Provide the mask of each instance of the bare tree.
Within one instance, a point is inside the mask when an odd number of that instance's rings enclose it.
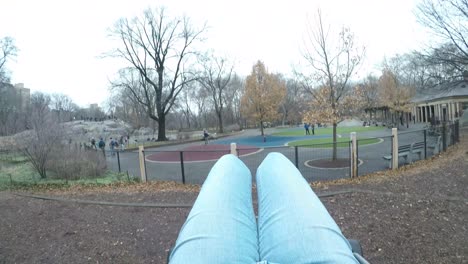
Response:
[[[372,114],[375,113],[376,109],[381,106],[380,103],[378,89],[378,80],[375,76],[369,75],[358,85],[362,88],[363,92],[363,100],[364,98],[363,107],[364,109],[369,115],[370,120],[374,120]]]
[[[131,68],[127,68],[119,70],[119,79],[113,82],[112,81],[111,91],[113,95],[111,104],[115,105],[115,116],[131,124],[132,127],[136,129],[149,125],[149,117],[145,106],[138,101],[138,99],[146,96],[143,94],[144,90],[138,86],[144,85],[144,81],[136,70]],[[152,101],[154,97],[150,92],[147,97]],[[151,92],[151,90],[147,91]]]
[[[305,101],[302,95],[303,91],[302,87],[298,81],[298,80],[289,78],[285,80],[287,93],[286,94],[286,98],[281,106],[282,116],[282,126],[287,122],[291,124],[295,124],[301,122],[302,118],[302,114],[301,112],[305,105]]]
[[[47,122],[50,117],[50,111],[51,97],[47,94],[40,92],[36,92],[31,95],[31,99],[30,103],[31,111],[30,115],[31,117],[30,123],[32,129],[36,129],[36,127],[41,127],[42,124]]]
[[[450,65],[457,70],[459,77],[467,69],[468,63],[468,0],[423,0],[418,6],[416,13],[417,18],[421,24],[427,27],[435,33],[445,44],[434,48],[433,51],[426,55],[431,63],[437,64],[440,63]]]
[[[58,124],[51,115],[49,106],[51,102],[50,96],[40,92],[36,92],[31,95],[30,124],[33,126],[30,134],[22,139],[22,144],[26,144],[22,148],[25,155],[39,174],[41,178],[47,178],[47,164],[49,161],[51,153],[55,145],[61,143],[63,132],[58,126]]]
[[[145,10],[143,16],[130,19],[120,19],[115,25],[112,31],[112,36],[118,38],[123,45],[112,54],[127,61],[140,77],[140,85],[127,87],[131,94],[145,109],[149,117],[158,122],[158,141],[167,140],[165,132],[166,116],[170,111],[181,91],[191,82],[195,80],[186,69],[187,58],[194,53],[192,49],[194,43],[200,40],[204,29],[197,30],[192,28],[190,21],[187,17],[170,19],[166,16],[164,8]]]
[[[208,123],[208,115],[209,99],[209,95],[207,90],[202,88],[203,87],[198,87],[195,89],[191,90],[192,94],[192,98],[196,106],[197,110],[198,123],[198,127],[207,127]]]
[[[51,101],[51,108],[56,111],[59,122],[71,121],[73,114],[77,109],[78,107],[73,101],[70,97],[64,94],[52,94]]]
[[[17,47],[15,46],[13,38],[9,37],[5,37],[1,39],[0,40],[0,82],[8,82],[9,80],[6,68],[6,62],[17,55]]]
[[[238,124],[241,130],[244,126],[245,119],[243,117],[241,109],[241,102],[243,95],[245,91],[245,80],[236,74],[234,74],[229,85],[227,90],[228,108],[232,111],[234,122]]]
[[[354,40],[354,36],[348,28],[343,27],[339,32],[335,39],[330,39],[330,27],[324,27],[321,11],[318,10],[315,27],[309,26],[308,39],[306,39],[304,56],[311,71],[310,75],[302,73],[300,75],[303,87],[317,100],[325,100],[329,107],[330,113],[324,113],[324,116],[332,116],[331,121],[333,125],[333,160],[337,159],[337,147],[336,143],[337,135],[336,130],[338,122],[341,122],[339,112],[340,101],[344,99],[350,88],[348,84],[350,79],[355,72],[363,57],[365,51],[364,47],[356,47]],[[327,93],[322,92],[325,85]],[[312,111],[316,111],[320,109],[312,109]],[[332,42],[336,39],[336,43]],[[320,102],[319,105],[324,105]]]
[[[230,82],[233,69],[233,65],[225,58],[217,57],[212,54],[210,55],[206,55],[201,58],[200,62],[203,68],[200,78],[198,79],[201,85],[209,92],[211,96],[211,100],[215,110],[218,121],[218,133],[224,133],[223,124],[223,118],[224,110],[226,102],[226,90]]]
[[[194,115],[192,111],[191,102],[191,95],[192,89],[184,89],[186,90],[182,91],[177,102],[176,101],[174,109],[181,113],[182,117],[180,121],[180,129],[182,129],[186,126],[189,130],[192,126],[192,120]],[[190,85],[191,85],[195,83],[191,83]]]
[[[15,93],[14,87],[9,84],[0,82],[0,135],[7,135],[13,132],[15,132],[10,121],[12,116],[19,112],[14,103]]]

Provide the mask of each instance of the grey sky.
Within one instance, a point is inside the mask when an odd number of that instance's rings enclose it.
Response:
[[[19,51],[17,59],[8,65],[12,72],[12,83],[23,83],[34,91],[59,92],[70,95],[79,105],[84,106],[90,103],[101,103],[108,95],[108,79],[112,77],[122,64],[113,60],[98,58],[101,54],[110,50],[119,43],[112,42],[107,36],[107,30],[118,18],[139,15],[147,6],[164,5],[170,14],[179,15],[185,14],[191,18],[194,24],[200,26],[206,21],[209,27],[205,35],[206,39],[202,47],[229,57],[235,62],[235,71],[242,75],[248,75],[252,66],[258,59],[263,60],[270,71],[290,74],[292,65],[298,64],[301,60],[301,49],[306,32],[307,18],[312,21],[318,7],[321,8],[325,22],[336,28],[346,24],[354,32],[359,42],[366,46],[367,52],[366,59],[358,76],[364,76],[370,71],[378,72],[378,65],[383,58],[423,47],[428,38],[422,27],[417,24],[413,13],[417,0],[316,0],[262,1],[170,0],[151,1],[143,0],[66,0],[0,0],[0,37],[8,35],[15,38]]]

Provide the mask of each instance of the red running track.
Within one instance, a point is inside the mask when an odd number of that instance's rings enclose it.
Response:
[[[180,150],[174,151],[162,151],[150,154],[146,156],[147,161],[162,162],[180,162],[180,151],[183,151],[183,156],[184,162],[208,161],[212,160],[216,160],[225,155],[230,153],[230,145],[210,144],[207,145],[203,144],[188,147]],[[237,148],[241,156],[257,152],[260,148],[254,146],[242,145],[238,145]]]

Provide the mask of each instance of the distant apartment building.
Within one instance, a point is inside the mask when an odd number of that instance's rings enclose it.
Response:
[[[23,112],[27,110],[30,104],[30,88],[25,88],[23,83],[20,83],[13,85],[9,83],[0,83],[0,104],[2,104],[2,107],[11,107],[19,111]]]

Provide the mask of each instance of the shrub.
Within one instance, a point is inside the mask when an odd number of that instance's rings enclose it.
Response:
[[[47,170],[52,172],[51,177],[60,179],[73,180],[83,178],[93,178],[102,176],[105,172],[107,167],[105,158],[102,153],[102,152],[94,150],[87,150],[71,148],[66,146],[57,146],[51,154],[51,156],[47,164]]]
[[[177,137],[178,140],[187,140],[191,138],[191,134],[193,133],[189,132],[178,132]]]

